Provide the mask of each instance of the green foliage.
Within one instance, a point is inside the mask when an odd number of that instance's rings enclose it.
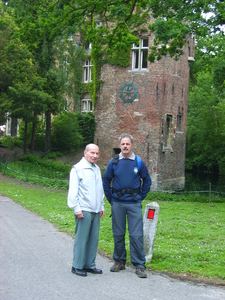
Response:
[[[199,39],[196,48],[196,61],[191,67],[191,85],[189,95],[187,134],[186,169],[192,169],[196,168],[211,171],[218,171],[221,175],[225,173],[224,163],[225,139],[225,119],[224,115],[225,109],[225,74],[224,76],[225,39],[224,35],[218,34],[213,36]]]
[[[40,156],[31,154],[27,154],[19,158],[20,163],[21,162],[26,163],[26,167],[30,167],[32,166],[39,167],[36,175],[40,175],[49,171],[48,176],[50,178],[54,178],[59,173],[61,173],[60,177],[63,178],[67,177],[70,171],[71,167],[69,164],[65,164],[59,161],[51,161],[53,160],[46,158],[48,157],[41,158]],[[13,164],[16,166],[17,164],[18,163]]]
[[[209,202],[209,195],[205,194],[201,194],[197,191],[194,193],[190,193],[186,192],[175,194],[177,193],[156,192],[152,192],[147,195],[146,200],[147,201],[162,201],[181,202],[192,202],[205,203]],[[218,197],[218,195],[213,195],[212,193],[211,198],[211,200],[210,201],[214,203],[224,203],[225,199],[222,197]]]
[[[137,44],[139,41],[139,39],[130,33],[130,31],[127,25],[125,23],[118,26],[117,31],[117,35],[109,38],[110,40],[110,44],[114,45],[114,47],[113,52],[111,48],[107,49],[106,48],[106,53],[108,56],[108,60],[112,65],[116,65],[121,67],[125,67],[130,65],[130,51],[132,44]]]
[[[68,189],[68,183],[69,173],[71,169],[71,165],[63,163],[59,161],[53,161],[52,159],[48,159],[48,154],[43,158],[37,155],[27,154],[21,157],[20,157],[19,161],[15,162],[9,162],[5,171],[5,175],[14,178],[24,181],[26,180],[30,183],[58,189]],[[0,163],[0,170],[3,171],[4,165]]]
[[[0,142],[1,146],[11,149],[20,148],[22,147],[23,143],[21,139],[19,137],[15,136],[14,137],[5,135],[6,136],[4,136],[0,138]]]
[[[148,58],[153,63],[155,59],[159,60],[167,53],[176,59],[182,54],[183,46],[186,42],[186,34],[194,34],[197,39],[204,36],[205,37],[214,33],[223,31],[222,27],[225,23],[224,12],[224,1],[219,1],[213,0],[209,1],[201,0],[186,1],[178,0],[152,0],[148,2],[148,9],[151,10],[154,20],[151,21],[149,27],[155,34],[155,40],[154,44],[151,48],[151,52]],[[162,45],[166,47],[162,50]]]
[[[8,111],[9,115],[26,119],[31,119],[33,108],[33,101],[34,95],[31,95],[35,85],[36,97],[37,95],[37,84],[42,82],[41,78],[37,76],[37,72],[36,67],[33,61],[33,57],[24,43],[22,43],[19,37],[19,31],[15,24],[14,18],[12,17],[13,13],[8,9],[9,13],[3,9],[4,7],[1,2],[0,9],[1,16],[0,37],[1,41],[0,48],[0,93],[1,101],[0,108],[3,113]]]
[[[82,114],[78,112],[78,113],[67,112],[59,115],[53,118],[52,139],[52,149],[57,149],[64,153],[72,150],[76,150],[80,148],[83,144],[93,143],[94,139],[95,125],[95,119],[93,113]],[[44,150],[45,136],[45,123],[41,119],[37,124],[36,130],[35,141],[35,150]],[[19,125],[19,136],[20,146],[24,138],[24,128],[25,124],[22,120]],[[30,147],[30,144],[32,132],[32,124],[28,123],[27,135],[28,139],[28,147]],[[56,156],[56,154],[50,154],[50,151],[49,155]]]
[[[34,150],[44,150],[45,140],[45,122],[42,121],[42,120],[38,120],[36,125],[35,144]],[[22,142],[24,140],[25,136],[25,122],[23,121],[22,120],[19,124],[19,138]],[[32,128],[32,123],[28,123],[27,130],[27,140],[28,138],[27,146],[29,147],[31,146]]]
[[[176,60],[180,58],[178,57],[183,54],[183,48],[185,44],[185,38],[188,33],[188,29],[187,25],[178,26],[177,20],[171,19],[167,20],[164,18],[157,18],[154,23],[149,25],[149,29],[155,32],[154,45],[150,47],[151,51],[147,59],[151,62],[155,62],[155,56],[159,61],[165,53],[169,53],[172,58],[173,56]],[[168,40],[170,42],[168,45]]]
[[[79,124],[80,132],[83,138],[83,144],[88,145],[86,144],[92,143],[94,142],[94,138],[95,126],[96,125],[95,120],[93,113],[82,114],[80,113],[76,113],[76,116]]]
[[[45,156],[46,159],[57,159],[55,158],[60,157],[64,156],[65,153],[57,151],[53,151],[55,152],[47,152],[47,154]]]
[[[75,113],[66,112],[66,113],[55,116],[52,122],[52,144],[53,148],[58,148],[58,149],[67,151],[80,149],[79,148],[82,146],[83,142],[83,138],[80,132],[79,125],[77,117]]]

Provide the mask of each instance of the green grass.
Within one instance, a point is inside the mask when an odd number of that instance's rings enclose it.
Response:
[[[63,189],[68,190],[68,183],[69,173],[72,167],[68,164],[65,164],[61,162],[54,161],[47,159],[42,159],[35,155],[31,154],[27,154],[20,158],[20,161],[13,162],[7,163],[6,168],[5,167],[5,163],[0,163],[0,171],[5,172],[8,177],[15,178],[22,181],[27,181],[30,183],[58,189]]]
[[[208,202],[206,198],[200,202],[190,202],[185,198],[180,197],[180,203],[175,195],[171,199],[171,195],[156,193],[151,192],[148,196],[148,200],[143,201],[143,212],[146,204],[156,200],[160,207],[159,216],[152,260],[145,265],[151,270],[176,274],[181,274],[204,280],[210,280],[225,284],[225,274],[224,270],[225,262],[225,257],[224,253],[225,245],[225,205],[222,203],[216,203]],[[44,187],[40,188],[28,187],[3,181],[0,181],[0,193],[9,197],[16,202],[41,216],[52,223],[61,230],[74,235],[74,216],[72,211],[67,206],[67,191],[57,190],[50,190]],[[113,240],[110,213],[110,204],[105,200],[105,216],[101,219],[101,223],[99,245],[99,250],[112,257],[113,251]],[[127,232],[126,237],[126,244],[128,260],[130,264],[129,243],[129,236]],[[166,201],[167,196],[170,201]]]

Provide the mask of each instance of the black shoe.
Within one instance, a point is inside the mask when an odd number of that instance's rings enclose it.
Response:
[[[102,274],[102,270],[100,269],[95,268],[91,268],[89,269],[83,269],[83,271],[88,272],[94,274]]]
[[[87,274],[84,270],[73,268],[75,267],[72,267],[71,272],[79,276],[83,276],[83,277],[87,276]]]

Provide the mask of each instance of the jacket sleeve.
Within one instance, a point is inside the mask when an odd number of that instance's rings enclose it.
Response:
[[[104,211],[104,205],[105,207],[104,198],[104,192],[103,187],[102,176],[100,168],[98,166],[99,174],[99,178],[101,178],[101,196],[102,194],[101,199],[101,211]]]
[[[67,202],[69,208],[73,209],[74,213],[80,211],[81,211],[80,205],[79,203],[78,192],[78,188],[79,180],[76,168],[74,166],[71,170],[70,174],[69,183],[69,189],[68,193]]]
[[[141,177],[143,181],[142,188],[142,195],[141,193],[142,200],[144,200],[146,196],[150,190],[150,189],[152,182],[150,175],[148,171],[147,167],[143,161],[142,161],[141,165],[140,176]]]
[[[112,159],[111,159],[106,168],[103,179],[103,187],[105,195],[109,203],[111,204],[111,183],[113,176],[113,172]]]

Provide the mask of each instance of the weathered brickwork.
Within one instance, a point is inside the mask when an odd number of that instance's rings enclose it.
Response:
[[[189,65],[190,57],[194,56],[193,40],[191,38],[184,49],[184,54],[177,63],[167,56],[153,64],[149,62],[146,70],[134,71],[131,69],[132,61],[132,55],[130,67],[123,68],[107,64],[102,67],[101,77],[104,82],[100,88],[95,110],[96,121],[97,125],[95,135],[95,142],[99,145],[101,154],[99,164],[101,168],[105,168],[108,162],[114,153],[114,149],[119,147],[118,142],[119,136],[123,133],[130,133],[134,138],[134,152],[140,155],[145,162],[148,168],[153,181],[152,190],[166,190],[184,188],[185,180],[185,153],[188,98],[189,76]],[[120,96],[122,86],[127,83],[133,83],[137,90],[137,98],[131,103],[125,103]],[[149,38],[149,43],[153,42]]]

